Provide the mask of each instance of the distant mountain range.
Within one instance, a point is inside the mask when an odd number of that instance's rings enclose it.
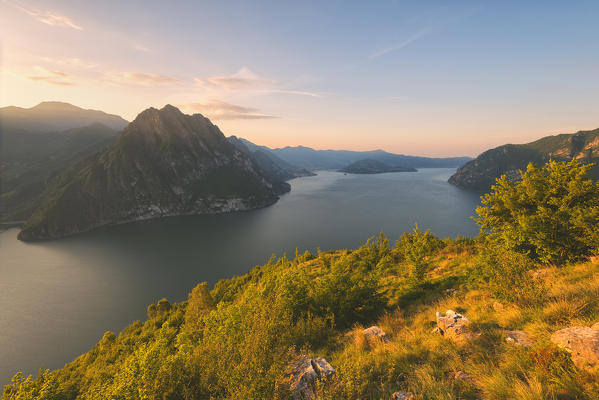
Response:
[[[392,168],[456,167],[470,159],[466,157],[444,158],[439,159],[392,154],[380,150],[365,152],[334,150],[316,150],[301,146],[271,149],[234,136],[226,138],[214,124],[198,114],[189,117],[170,105],[158,110],[152,108],[143,112],[129,125],[123,118],[96,110],[87,110],[62,102],[45,102],[28,109],[13,106],[0,108],[0,153],[1,161],[0,200],[0,223],[28,221],[20,237],[29,240],[57,237],[91,229],[97,226],[169,215],[232,211],[261,207],[275,202],[279,195],[290,189],[286,181],[297,177],[313,175],[313,170],[342,168],[365,158]]]
[[[150,108],[139,114],[110,147],[82,161],[63,172],[46,191],[43,202],[27,222],[19,235],[22,240],[49,239],[86,231],[100,226],[167,216],[246,210],[266,206],[277,201],[278,195],[289,190],[289,184],[269,178],[251,158],[229,143],[218,127],[199,114],[185,115],[173,106],[168,105],[161,109]]]
[[[338,171],[341,172],[355,174],[373,174],[395,172],[414,172],[418,171],[414,168],[406,167],[392,167],[382,162],[376,160],[368,159],[364,159],[355,162]]]
[[[523,170],[531,162],[542,165],[551,160],[563,161],[575,158],[584,163],[595,163],[590,172],[590,176],[595,179],[599,179],[599,129],[588,131],[582,131],[572,134],[563,134],[545,137],[533,142],[525,144],[507,144],[486,151],[473,160],[460,167],[455,174],[450,177],[449,182],[463,188],[479,191],[487,191],[499,176],[505,174],[512,179],[518,179],[520,175],[519,170]]]
[[[375,160],[386,164],[391,167],[420,168],[455,168],[459,167],[473,158],[466,157],[435,158],[403,155],[390,153],[382,150],[366,151],[326,150],[316,150],[308,147],[300,146],[289,147],[269,149],[272,153],[289,163],[312,171],[332,169],[335,170],[345,167],[352,163],[365,159]]]
[[[266,147],[256,145],[245,139],[231,136],[226,139],[240,151],[253,158],[260,168],[272,178],[278,180],[286,181],[297,177],[306,176],[316,175],[306,169],[297,167],[285,161],[274,154],[271,150]]]
[[[63,131],[69,129],[82,127],[95,123],[99,123],[117,131],[122,130],[129,122],[119,116],[95,110],[87,110],[67,103],[59,102],[43,102],[31,108],[23,108],[12,106],[0,108],[0,130],[3,132],[25,131],[31,133],[43,133]]]

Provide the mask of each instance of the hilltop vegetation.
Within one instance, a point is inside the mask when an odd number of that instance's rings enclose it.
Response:
[[[324,357],[336,371],[332,377],[315,382],[316,397],[323,399],[389,399],[395,391],[413,392],[416,399],[598,399],[599,387],[598,365],[582,364],[552,341],[551,334],[571,325],[589,326],[599,320],[599,263],[591,257],[597,254],[597,242],[587,241],[579,235],[596,235],[599,230],[599,201],[596,184],[585,178],[587,168],[575,162],[530,168],[521,182],[507,184],[500,180],[478,211],[482,231],[480,238],[441,239],[417,228],[404,234],[393,244],[382,234],[357,249],[297,254],[274,259],[240,277],[219,281],[211,291],[203,282],[190,293],[187,302],[172,304],[165,299],[148,307],[148,320],[134,323],[117,336],[108,331],[95,347],[58,371],[41,371],[37,378],[16,375],[12,384],[5,387],[2,399],[256,399],[289,398],[290,362],[303,355]],[[432,330],[438,323],[437,311],[455,310],[472,322],[467,331],[458,333],[456,340]],[[528,228],[532,221],[547,225],[546,232],[556,230],[550,241],[541,231],[536,238]],[[375,324],[387,334],[379,338],[366,336],[364,329]],[[580,230],[560,227],[584,211],[588,218],[574,223]],[[569,244],[567,258],[558,250]],[[506,240],[516,233],[522,241]],[[514,199],[525,203],[513,209]],[[548,194],[545,185],[552,184]]]

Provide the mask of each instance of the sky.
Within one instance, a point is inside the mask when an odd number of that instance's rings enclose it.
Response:
[[[270,147],[304,145],[318,149],[385,150],[397,153],[430,156],[474,156],[489,148],[508,143],[524,143],[552,134],[599,128],[599,1],[426,1],[340,1],[334,0],[306,1],[174,1],[0,0],[0,106],[32,107],[42,101],[65,101],[84,108],[99,109],[132,120],[144,109],[172,104],[187,113],[201,113],[211,119],[227,135],[236,135]]]

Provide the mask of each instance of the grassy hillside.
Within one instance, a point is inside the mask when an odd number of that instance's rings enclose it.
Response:
[[[269,398],[287,395],[279,383],[284,381],[286,364],[298,353],[324,356],[336,370],[336,378],[320,390],[321,398],[386,399],[396,390],[410,390],[423,399],[491,399],[598,398],[599,380],[597,375],[577,369],[566,352],[557,348],[549,339],[552,332],[570,325],[589,325],[599,319],[599,262],[588,262],[561,268],[543,268],[535,279],[544,290],[542,301],[524,305],[499,299],[484,283],[475,279],[480,245],[466,239],[446,240],[427,258],[427,271],[423,282],[415,283],[409,278],[411,266],[404,261],[399,248],[389,249],[384,238],[368,243],[359,249],[300,255],[292,260],[284,258],[254,269],[244,276],[219,282],[209,294],[201,295],[202,286],[184,303],[171,305],[164,300],[149,309],[149,320],[134,323],[117,336],[108,331],[93,349],[58,371],[43,372],[35,379],[16,376],[13,385],[5,388],[3,399],[75,399],[112,398],[116,399]],[[456,310],[469,318],[480,335],[464,342],[453,342],[430,331],[435,325],[435,311]],[[506,342],[505,332],[508,328],[526,331],[536,343],[529,349]],[[389,342],[365,340],[361,328],[376,324],[391,337]],[[472,378],[456,379],[455,374],[460,371]]]

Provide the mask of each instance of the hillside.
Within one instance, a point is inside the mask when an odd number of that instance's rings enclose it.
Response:
[[[127,125],[127,121],[119,116],[110,114],[96,110],[88,110],[72,105],[68,103],[50,101],[43,102],[31,108],[24,108],[12,106],[0,108],[0,132],[23,131],[42,134],[86,126],[96,123],[100,123],[114,130],[121,130]]]
[[[364,159],[370,159],[382,162],[392,167],[429,168],[456,168],[461,166],[472,159],[467,157],[432,158],[389,153],[383,150],[365,151],[329,150],[314,150],[312,148],[301,146],[270,149],[275,155],[289,163],[312,171],[322,169],[340,169],[354,162]]]
[[[220,130],[207,119],[198,114],[189,117],[170,105],[159,110],[151,108],[141,112],[110,147],[70,167],[59,176],[43,195],[43,201],[18,235],[21,240],[39,240],[59,237],[89,230],[100,226],[174,215],[227,212],[262,207],[276,202],[279,194],[289,190],[289,185],[283,182],[269,180],[254,162],[228,142]]]
[[[339,172],[349,173],[354,174],[373,174],[393,172],[416,172],[416,169],[412,168],[402,167],[392,167],[382,162],[375,160],[367,159],[363,159],[355,162],[339,170]]]
[[[256,145],[244,139],[234,136],[230,136],[226,139],[240,151],[251,157],[257,164],[267,175],[276,180],[285,181],[298,177],[307,176],[312,176],[315,174],[303,168],[292,165],[281,159],[266,147]]]
[[[466,239],[444,240],[427,257],[428,269],[424,282],[413,284],[409,278],[410,265],[402,255],[401,244],[390,249],[384,237],[356,249],[299,255],[292,260],[284,258],[252,270],[242,277],[221,281],[209,293],[205,285],[199,285],[184,303],[170,304],[166,299],[148,307],[148,321],[134,323],[117,336],[108,331],[93,349],[58,371],[46,372],[34,379],[16,376],[13,385],[5,387],[3,399],[96,398],[150,399],[235,398],[258,399],[290,398],[290,387],[297,388],[292,361],[305,354],[313,359],[321,356],[336,372],[316,386],[321,399],[389,399],[394,392],[413,392],[417,399],[597,399],[599,377],[574,365],[569,354],[551,341],[552,333],[573,325],[587,326],[599,320],[599,262],[580,263],[563,269],[552,267],[536,271],[534,281],[546,290],[542,302],[526,305],[497,298],[488,285],[475,279],[480,245]],[[436,313],[454,309],[471,321],[470,331],[454,337],[431,331],[437,324]]]
[[[519,175],[519,170],[525,169],[530,162],[542,165],[551,159],[559,161],[568,160],[574,158],[582,162],[596,164],[590,173],[593,178],[599,178],[599,132],[599,128],[591,131],[580,131],[574,134],[563,134],[545,137],[533,142],[525,144],[508,144],[486,151],[473,160],[464,165],[450,178],[449,182],[463,188],[480,191],[487,191],[498,177],[506,173],[511,179],[517,179]]]
[[[118,132],[99,123],[94,123],[90,125],[58,132],[48,132],[43,134],[24,131],[6,131],[2,132],[0,143],[0,157],[3,163],[2,180],[0,188],[0,221],[18,221],[28,219],[37,205],[44,190],[63,169],[109,146],[116,139]]]

